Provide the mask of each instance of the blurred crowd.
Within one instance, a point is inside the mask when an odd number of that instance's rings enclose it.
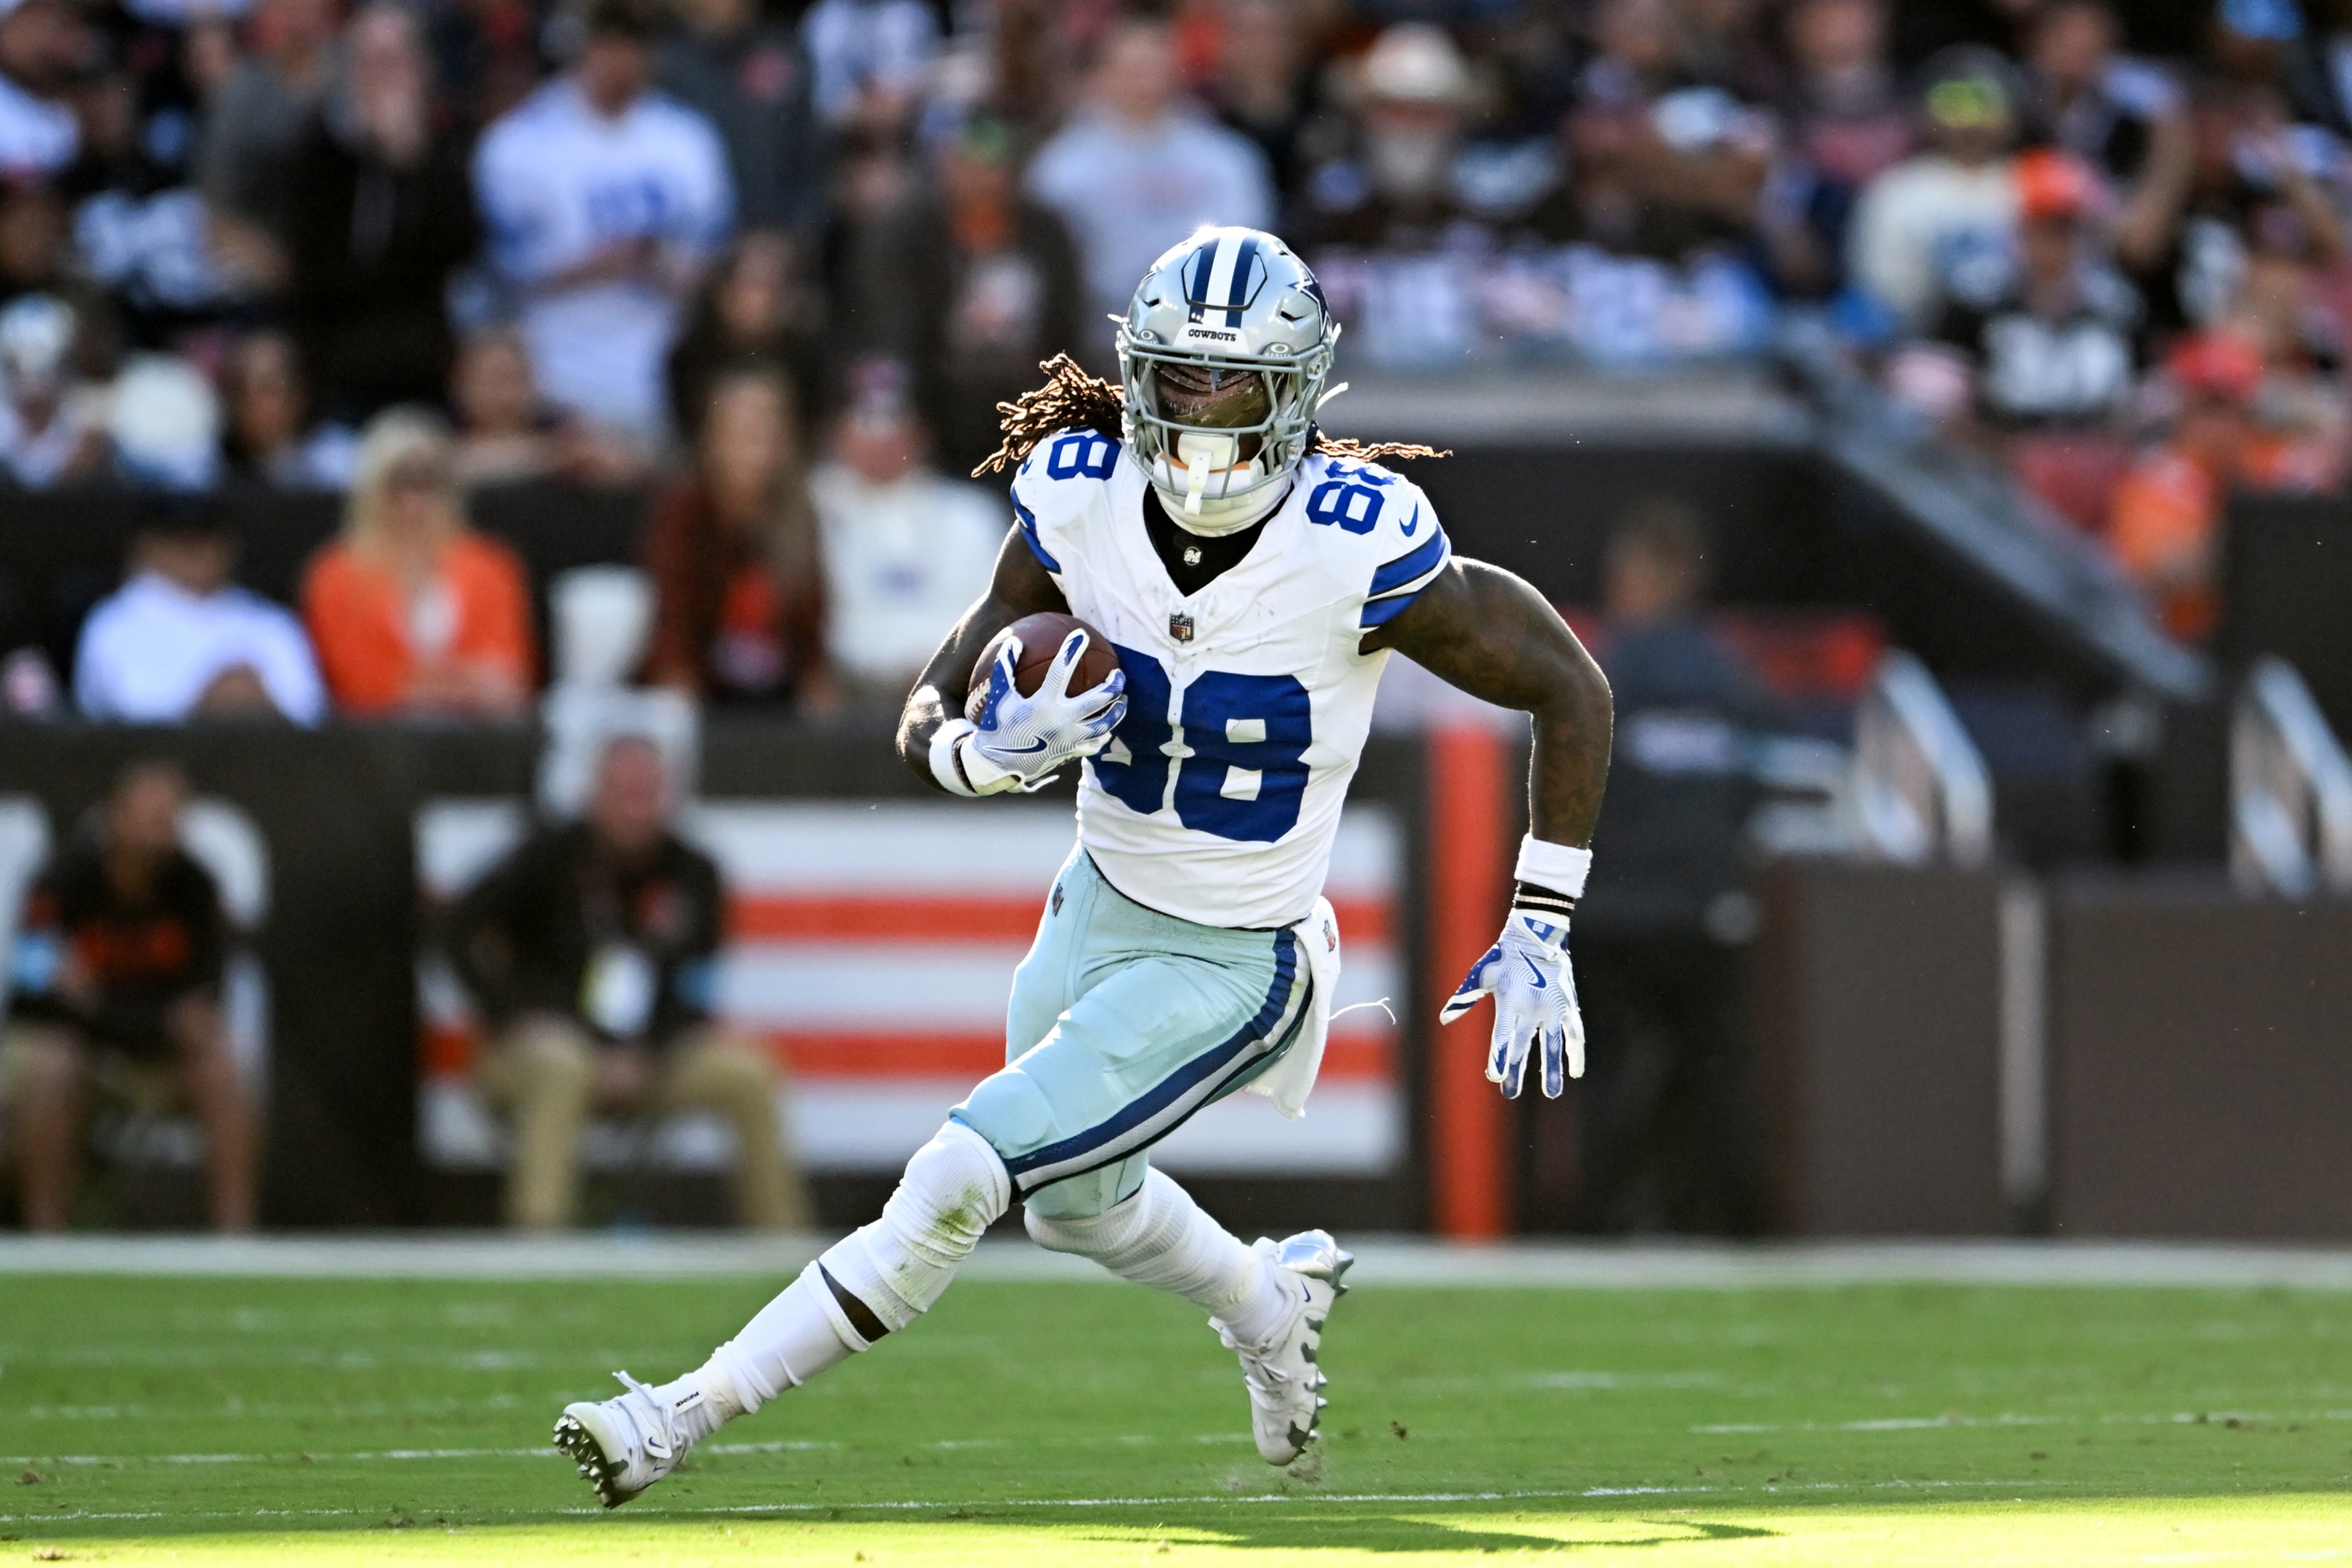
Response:
[[[198,518],[143,540],[133,579],[89,626],[72,681],[85,709],[128,717],[264,703],[282,713],[517,710],[541,678],[520,563],[466,524],[476,487],[538,479],[651,493],[643,556],[660,598],[647,677],[709,696],[815,703],[901,680],[984,574],[1003,503],[961,479],[996,446],[995,410],[1058,351],[1108,370],[1107,324],[1154,256],[1204,221],[1276,226],[1318,268],[1360,369],[1535,362],[1635,370],[1760,354],[1790,311],[1823,319],[1921,424],[1992,452],[2064,519],[2104,537],[2179,634],[2208,629],[2216,520],[2233,489],[2331,489],[2343,478],[2346,408],[2338,348],[2352,305],[2352,2],[2194,3],[2152,49],[2100,0],[0,0],[0,472],[34,489],[102,478],[182,492],[253,487],[348,492],[346,530],[309,572],[299,621],[233,590],[233,544]]]

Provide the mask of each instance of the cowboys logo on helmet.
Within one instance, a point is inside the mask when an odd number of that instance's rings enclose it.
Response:
[[[1139,284],[1116,337],[1124,392],[1123,426],[1129,446],[1183,528],[1213,535],[1244,528],[1267,513],[1307,452],[1339,332],[1311,270],[1277,237],[1257,230],[1229,227],[1203,229],[1162,255]]]

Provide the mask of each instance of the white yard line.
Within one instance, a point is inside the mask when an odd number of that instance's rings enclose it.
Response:
[[[2034,1415],[2009,1412],[1986,1418],[1955,1415],[1828,1422],[1704,1424],[1687,1428],[1698,1436],[1828,1432],[1906,1433],[1979,1427],[2074,1426],[2097,1424],[2179,1425],[2235,1421],[2270,1426],[2352,1422],[2352,1410],[2324,1410],[2286,1413],[2215,1411]],[[301,1464],[361,1464],[416,1461],[500,1459],[558,1460],[562,1457],[551,1445],[527,1447],[453,1447],[336,1452],[305,1451],[102,1455],[71,1454],[0,1456],[0,1467],[124,1468],[140,1466],[255,1466],[278,1468]],[[1023,1447],[1118,1444],[1129,1447],[1247,1445],[1247,1433],[1182,1436],[1124,1435],[1109,1437],[1024,1439]],[[745,1456],[843,1450],[849,1444],[830,1439],[705,1444],[697,1450],[708,1455]],[[1014,1447],[1013,1438],[937,1439],[909,1447],[940,1451]],[[1480,1497],[1612,1495],[1605,1489],[1553,1493],[1475,1494]],[[1013,1500],[1006,1506],[1045,1506],[1049,1500]],[[961,1504],[880,1503],[873,1507],[965,1506]],[[1965,1483],[1890,1482],[1882,1485],[1927,1486]],[[1328,1494],[1301,1494],[1325,1500],[1349,1500]],[[1098,1506],[1080,1499],[1064,1506]],[[1246,1502],[1291,1494],[1236,1499]],[[808,1504],[809,1509],[853,1505]],[[744,1505],[751,1512],[769,1505]],[[1137,1502],[1185,1500],[1137,1499]]]
[[[1395,1236],[1348,1239],[1360,1260],[1350,1284],[1396,1287],[1727,1289],[1904,1282],[2038,1286],[2273,1287],[2352,1291],[2352,1248],[2113,1242],[1986,1241],[1788,1243],[1741,1247],[1698,1244],[1516,1244],[1474,1247]],[[430,1233],[328,1237],[89,1237],[0,1239],[0,1275],[78,1274],[135,1276],[488,1279],[794,1277],[827,1238],[661,1236],[541,1237]],[[966,1278],[1002,1280],[1108,1281],[1110,1277],[1083,1259],[1007,1240],[985,1242],[965,1269]]]

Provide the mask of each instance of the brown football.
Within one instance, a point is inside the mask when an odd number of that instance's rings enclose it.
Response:
[[[975,721],[988,688],[990,673],[1006,637],[1018,637],[1022,650],[1015,667],[1015,687],[1023,695],[1032,695],[1039,689],[1054,658],[1071,631],[1084,631],[1088,640],[1071,679],[1069,689],[1076,694],[1099,685],[1119,668],[1117,655],[1102,634],[1073,616],[1057,612],[1039,612],[1022,618],[992,637],[974,662],[966,705],[966,716]]]

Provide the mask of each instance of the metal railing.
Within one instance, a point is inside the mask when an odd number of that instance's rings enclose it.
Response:
[[[2285,660],[2268,656],[2255,662],[2235,696],[2231,728],[2230,854],[2233,878],[2244,891],[2301,898],[2318,890],[2352,891],[2352,763],[2303,681]]]
[[[1857,850],[1865,858],[1915,866],[1941,860],[1968,868],[1985,865],[1992,852],[1992,795],[1990,775],[1979,753],[1934,679],[1916,657],[1897,649],[1884,656],[1855,712],[1853,804]]]

